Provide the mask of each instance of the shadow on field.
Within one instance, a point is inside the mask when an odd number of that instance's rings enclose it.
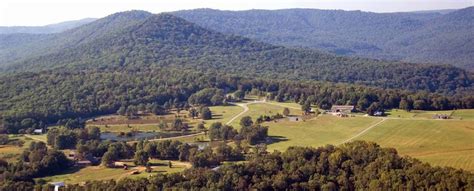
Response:
[[[288,138],[281,136],[269,136],[269,141],[268,139],[267,144],[271,144],[280,142],[284,141],[288,141]]]

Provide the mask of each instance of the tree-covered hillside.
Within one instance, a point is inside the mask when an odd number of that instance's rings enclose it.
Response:
[[[171,13],[200,25],[223,33],[240,35],[279,45],[309,47],[342,55],[354,55],[375,58],[416,62],[439,63],[450,64],[468,69],[474,69],[473,37],[474,29],[474,7],[467,8],[443,14],[431,12],[423,13],[375,13],[356,11],[328,10],[300,9],[274,10],[224,11],[203,9],[180,11]]]
[[[431,109],[437,110],[459,108],[472,108],[474,103],[472,95],[472,74],[461,69],[450,66],[385,62],[367,59],[341,57],[310,50],[288,48],[266,44],[237,36],[231,36],[205,29],[185,20],[169,14],[154,15],[139,11],[118,13],[70,31],[52,36],[50,41],[44,41],[46,47],[64,47],[11,63],[0,76],[0,108],[1,119],[0,130],[12,133],[18,133],[30,128],[32,123],[41,126],[54,123],[62,119],[94,117],[98,115],[115,113],[121,108],[143,104],[152,104],[162,106],[171,103],[178,107],[185,107],[191,95],[205,88],[218,88],[227,93],[238,90],[250,91],[254,89],[270,93],[271,99],[282,101],[303,101],[312,97],[309,102],[323,108],[329,107],[333,104],[345,104],[358,105],[359,110],[364,111],[373,104],[378,108]]]
[[[0,34],[0,69],[7,65],[33,57],[49,54],[60,51],[66,48],[74,48],[83,44],[89,43],[108,35],[112,35],[116,32],[121,30],[125,27],[136,24],[153,15],[152,14],[144,11],[130,11],[113,14],[105,18],[96,20],[96,21],[59,33],[51,34],[24,34],[20,33],[10,34]]]
[[[34,44],[39,47],[61,47],[60,49],[36,56],[31,56],[19,61],[9,63],[5,71],[35,71],[56,68],[81,69],[104,68],[113,69],[131,66],[138,67],[158,66],[165,67],[173,66],[200,71],[218,71],[223,73],[253,77],[275,78],[295,80],[312,80],[351,83],[388,88],[399,88],[413,90],[425,90],[431,92],[440,92],[450,94],[470,88],[472,81],[472,74],[454,67],[377,61],[377,60],[341,57],[310,50],[288,48],[266,44],[237,36],[231,36],[205,29],[183,19],[167,14],[153,15],[138,11],[131,11],[112,15],[71,31],[54,36],[50,40]]]

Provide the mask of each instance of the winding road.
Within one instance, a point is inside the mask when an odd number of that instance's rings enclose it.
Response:
[[[245,110],[241,112],[232,118],[227,122],[224,124],[228,125],[248,111],[249,111],[249,109],[247,105],[259,103],[267,103],[266,100],[258,101],[256,101],[256,100],[252,102],[242,103],[229,102],[229,104],[235,105],[243,108]]]

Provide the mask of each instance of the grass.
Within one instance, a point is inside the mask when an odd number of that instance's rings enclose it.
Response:
[[[244,110],[243,109],[243,108],[233,105],[229,105],[227,106],[215,106],[209,107],[211,111],[213,114],[213,118],[210,120],[206,120],[205,123],[208,124],[207,126],[215,122],[219,122],[224,123],[228,122],[231,118],[237,115]]]
[[[358,117],[340,118],[328,115],[322,115],[307,121],[293,122],[289,121],[271,122],[264,124],[269,126],[269,135],[276,139],[276,142],[269,145],[268,146],[269,151],[278,150],[283,151],[292,146],[314,146],[312,147],[322,146],[328,144],[338,144],[350,138],[354,135],[362,131],[371,125],[376,123],[382,119],[367,117]]]
[[[445,114],[449,116],[451,116],[455,119],[459,119],[462,116],[467,116],[465,117],[473,116],[471,119],[474,119],[474,115],[474,110],[459,110],[459,116],[453,115],[453,114],[457,112],[452,110],[436,111],[431,111],[413,110],[409,112],[404,110],[398,109],[391,109],[393,110],[388,110],[386,113],[388,117],[395,118],[411,118],[428,119],[432,119],[433,115],[440,114]],[[473,113],[469,113],[472,112],[473,112]]]
[[[392,147],[397,149],[400,154],[414,157],[433,165],[448,166],[474,171],[474,122],[466,120],[420,120],[389,119],[368,132],[357,139],[363,140],[373,141],[384,147]]]
[[[152,163],[152,172],[148,173],[144,171],[144,167],[134,167],[133,163],[127,161],[127,164],[131,165],[129,169],[125,170],[121,168],[108,168],[101,166],[90,166],[83,168],[78,169],[76,168],[59,175],[44,177],[40,178],[50,182],[64,182],[67,184],[77,184],[82,183],[87,181],[100,180],[108,180],[112,179],[117,180],[125,178],[135,178],[146,177],[157,174],[162,173],[171,173],[180,172],[187,168],[191,167],[189,164],[177,161],[172,161],[172,168],[168,168],[168,161],[163,161],[154,159],[149,161]],[[141,172],[139,174],[133,175],[132,172],[137,170]]]
[[[15,162],[18,158],[23,152],[23,151],[29,147],[30,143],[34,141],[38,141],[39,140],[34,140],[24,135],[9,135],[10,142],[16,140],[20,140],[24,142],[22,146],[21,147],[16,145],[9,144],[5,145],[0,145],[0,159],[4,159],[8,162]],[[46,141],[46,135],[35,135],[36,138]],[[33,135],[29,135],[27,136],[31,136]]]
[[[284,106],[275,105],[266,103],[257,103],[253,104],[254,103],[247,105],[249,107],[249,111],[248,111],[241,116],[234,120],[230,125],[237,129],[241,129],[239,124],[242,117],[249,116],[255,121],[259,116],[263,115],[267,115],[269,116],[274,115],[278,113],[282,114],[284,107]],[[290,113],[291,114],[301,114],[301,111],[296,109],[290,108],[289,107]]]
[[[16,161],[23,151],[23,148],[21,147],[16,146],[12,145],[0,145],[0,159],[6,160],[8,162],[12,162]]]
[[[474,120],[474,109],[465,109],[461,110],[455,110],[452,115],[452,117],[457,118],[464,120]]]
[[[146,132],[155,132],[161,131],[158,126],[161,121],[168,123],[168,126],[175,119],[178,113],[174,112],[166,115],[158,115],[150,114],[142,116],[138,119],[128,120],[126,116],[112,115],[104,116],[96,118],[95,121],[88,121],[87,126],[95,126],[100,128],[101,132],[112,132],[116,133],[121,132],[139,131]],[[186,111],[181,111],[179,116],[182,119],[192,127],[196,125],[200,121],[198,120],[189,118]]]

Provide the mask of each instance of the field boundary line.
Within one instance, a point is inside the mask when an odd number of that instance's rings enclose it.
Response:
[[[368,131],[377,126],[381,124],[387,120],[387,118],[381,118],[383,119],[365,129],[357,134],[348,139],[347,139],[338,145],[346,143],[353,140],[354,139],[364,134]]]

